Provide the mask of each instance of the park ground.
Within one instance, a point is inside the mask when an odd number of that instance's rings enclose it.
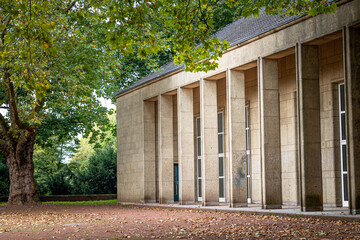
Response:
[[[316,218],[295,216],[291,217],[284,216],[237,213],[229,213],[217,211],[204,211],[193,209],[177,209],[131,206],[121,206],[112,201],[98,204],[92,202],[91,204],[85,203],[47,203],[31,206],[14,206],[0,205],[0,239],[118,239],[129,238],[158,239],[268,239],[360,239],[360,222],[344,220],[331,220]]]

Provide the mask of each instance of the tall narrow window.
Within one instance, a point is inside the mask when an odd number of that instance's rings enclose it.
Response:
[[[224,152],[224,134],[223,117],[223,113],[221,112],[219,113],[218,114],[218,150],[219,170],[219,201],[221,202],[225,202],[225,181]]]
[[[251,203],[250,180],[250,141],[249,124],[249,106],[246,106],[245,108],[245,112],[246,130],[246,144],[247,166],[247,193],[248,203]]]
[[[201,160],[201,133],[200,122],[200,118],[196,118],[196,140],[197,158],[197,197],[198,201],[202,201],[202,185]]]
[[[345,112],[345,97],[344,84],[342,83],[338,85],[339,93],[339,112],[340,134],[340,141],[341,163],[341,169],[342,191],[342,200],[343,206],[348,206],[348,188],[347,175],[348,177],[347,166],[346,145],[346,133]]]

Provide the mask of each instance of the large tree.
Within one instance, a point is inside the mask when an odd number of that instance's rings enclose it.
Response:
[[[268,14],[313,14],[334,11],[335,5],[326,5],[326,1],[294,0],[131,0],[78,1],[56,0],[0,0],[0,107],[6,109],[0,113],[0,152],[6,156],[9,169],[10,185],[9,204],[35,203],[39,201],[38,188],[33,176],[34,170],[33,157],[34,143],[49,144],[50,136],[57,136],[58,140],[71,139],[80,133],[89,134],[95,138],[108,123],[106,116],[107,109],[100,105],[99,97],[110,98],[118,88],[126,86],[133,80],[145,74],[134,70],[132,63],[138,61],[136,65],[154,69],[158,64],[172,55],[176,64],[184,63],[185,71],[205,71],[216,68],[217,60],[228,46],[226,41],[222,42],[211,35],[218,24],[215,21],[220,13],[226,13],[230,10],[235,14],[228,14],[229,22],[238,17],[245,17],[258,14],[260,8],[264,6]]]
[[[101,106],[98,98],[108,96],[103,88],[114,83],[120,67],[115,53],[106,47],[104,31],[101,27],[101,21],[87,16],[85,11],[89,9],[75,2],[38,0],[40,1],[0,1],[0,40],[1,44],[0,61],[0,101],[1,107],[6,109],[0,114],[0,150],[7,158],[7,164],[9,168],[10,184],[9,203],[18,204],[38,202],[38,188],[33,176],[34,169],[33,160],[33,153],[35,140],[42,144],[48,144],[51,140],[50,136],[54,135],[60,139],[69,139],[81,133],[88,134],[92,131],[92,136],[96,137],[100,130],[93,130],[96,123],[100,129],[105,127],[108,122],[106,113],[107,109]]]

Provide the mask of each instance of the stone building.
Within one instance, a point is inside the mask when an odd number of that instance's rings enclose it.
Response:
[[[199,203],[205,206],[227,204],[234,207],[257,203],[266,209],[280,208],[284,205],[299,205],[303,211],[322,211],[324,206],[347,206],[352,214],[360,213],[360,0],[339,1],[336,13],[315,16],[289,17],[269,16],[261,12],[260,17],[241,19],[227,26],[216,34],[218,38],[228,40],[231,46],[219,61],[219,68],[207,73],[192,73],[170,63],[164,66],[161,71],[149,75],[127,88],[117,93],[118,201],[123,202],[149,202],[189,204]]]

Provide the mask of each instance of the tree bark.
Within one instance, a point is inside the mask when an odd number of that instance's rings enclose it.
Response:
[[[33,155],[35,139],[36,134],[34,130],[34,133],[26,132],[31,136],[25,137],[23,133],[24,137],[20,137],[16,145],[12,146],[7,157],[7,163],[9,170],[10,185],[10,189],[8,201],[8,204],[24,205],[25,204],[34,204],[40,202],[39,195],[39,190],[36,182],[33,175],[34,173]]]

